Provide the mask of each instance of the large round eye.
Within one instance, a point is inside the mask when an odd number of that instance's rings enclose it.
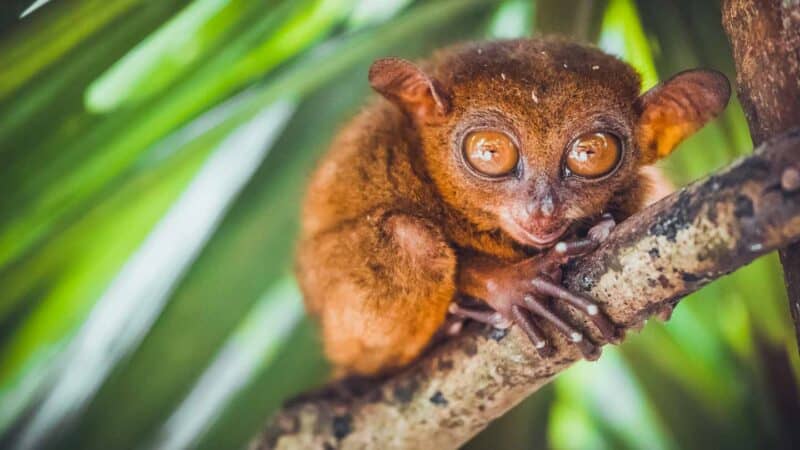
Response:
[[[499,177],[507,174],[514,170],[517,166],[519,155],[518,149],[512,140],[506,134],[496,131],[482,130],[469,133],[464,140],[463,149],[465,158],[471,167],[482,174],[492,177]]]
[[[571,173],[584,178],[598,178],[608,174],[616,168],[621,158],[621,143],[615,135],[603,132],[593,132],[581,135],[572,143],[566,156],[566,167]]]

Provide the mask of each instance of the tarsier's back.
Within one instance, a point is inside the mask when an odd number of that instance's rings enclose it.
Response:
[[[564,301],[591,317],[608,341],[615,339],[615,329],[591,300],[580,298],[560,287],[560,264],[592,248],[607,234],[614,220],[620,221],[641,207],[649,183],[641,168],[670,153],[676,145],[723,109],[729,95],[727,80],[716,72],[699,70],[684,72],[641,95],[639,77],[630,66],[592,47],[555,39],[531,39],[464,44],[443,50],[418,65],[396,58],[379,59],[369,71],[370,84],[384,97],[373,102],[344,128],[312,177],[304,207],[302,235],[298,253],[298,276],[309,311],[319,319],[326,353],[341,373],[380,374],[410,363],[436,335],[455,330],[465,316],[501,327],[518,324],[543,354],[557,345],[579,345],[587,356],[594,356],[595,346],[576,329],[550,312],[548,301]]]

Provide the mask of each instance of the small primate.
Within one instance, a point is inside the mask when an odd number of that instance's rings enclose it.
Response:
[[[642,168],[671,153],[677,144],[725,109],[731,90],[724,75],[710,70],[687,70],[640,95],[640,78],[632,67],[593,47],[551,38],[461,44],[440,51],[418,65],[396,57],[377,60],[369,70],[369,83],[382,97],[371,103],[341,131],[311,179],[304,206],[297,264],[299,281],[308,311],[319,319],[326,354],[340,374],[380,375],[410,363],[453,317],[470,318],[501,328],[517,324],[544,357],[552,352],[553,341],[545,331],[561,332],[589,358],[597,356],[599,348],[549,306],[553,302],[564,302],[589,318],[607,341],[617,341],[617,329],[592,300],[570,292],[561,285],[561,264],[598,246],[615,224],[643,207],[649,182]]]

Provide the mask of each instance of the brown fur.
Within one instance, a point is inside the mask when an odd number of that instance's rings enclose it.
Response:
[[[702,83],[679,83],[680,91],[662,85],[660,91],[640,98],[640,79],[631,67],[592,47],[551,39],[532,39],[465,44],[445,49],[418,66],[396,58],[377,61],[369,75],[374,88],[386,98],[374,101],[344,128],[313,176],[303,210],[303,227],[298,253],[298,277],[309,311],[319,318],[326,353],[341,373],[379,374],[404,365],[418,355],[444,321],[449,304],[457,293],[469,294],[467,286],[459,286],[459,273],[476,258],[516,263],[538,251],[509,228],[507,217],[523,217],[534,229],[549,230],[560,224],[570,224],[571,233],[606,211],[620,221],[641,207],[647,192],[647,181],[639,170],[719,112],[719,97],[707,101],[685,100],[687,94],[703,99],[718,92],[705,93]],[[500,182],[473,176],[461,159],[460,142],[468,128],[477,126],[503,130],[516,139],[523,165],[515,179]],[[580,133],[600,127],[616,132],[626,149],[618,170],[601,180],[589,181],[562,177],[563,149]],[[527,211],[544,197],[554,199],[555,215],[543,218]],[[681,114],[686,104],[695,108],[693,113]]]

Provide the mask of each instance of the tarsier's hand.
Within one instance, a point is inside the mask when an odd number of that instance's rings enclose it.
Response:
[[[552,347],[539,325],[540,321],[549,322],[569,340],[577,345],[587,359],[595,359],[600,355],[597,347],[586,339],[582,333],[562,319],[549,304],[553,301],[562,301],[572,306],[590,319],[608,342],[618,342],[620,334],[616,327],[591,299],[570,292],[561,285],[562,279],[561,266],[571,258],[582,255],[595,249],[609,234],[615,224],[611,216],[604,216],[602,220],[589,231],[587,238],[558,244],[546,253],[515,264],[483,268],[480,278],[484,287],[481,297],[493,310],[478,309],[453,303],[449,310],[454,316],[472,319],[489,324],[497,328],[507,328],[513,324],[520,326],[543,357],[552,353]]]

